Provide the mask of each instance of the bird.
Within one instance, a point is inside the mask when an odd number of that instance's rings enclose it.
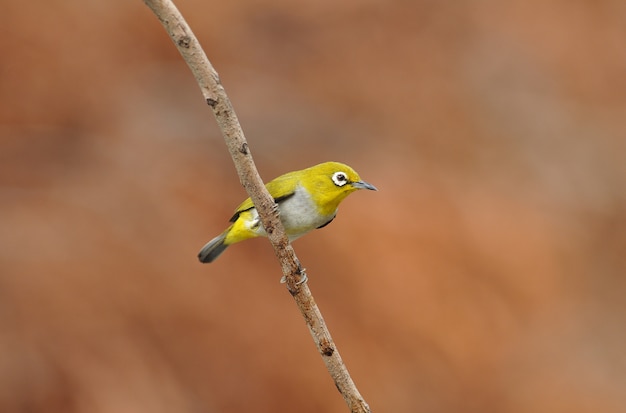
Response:
[[[268,191],[278,206],[278,213],[289,240],[293,241],[313,230],[325,227],[335,218],[340,203],[350,194],[361,189],[377,191],[376,187],[362,180],[357,172],[348,165],[338,162],[325,162],[305,169],[286,173],[265,184]],[[198,255],[199,261],[203,263],[211,263],[231,245],[249,239],[261,236],[267,236],[251,198],[248,198],[237,207],[234,214],[230,220],[231,224],[226,230],[203,246]]]

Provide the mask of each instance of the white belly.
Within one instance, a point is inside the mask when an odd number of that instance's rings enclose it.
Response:
[[[294,195],[279,203],[279,215],[290,241],[294,240],[316,228],[320,227],[327,223],[334,218],[336,211],[331,215],[320,215],[316,207],[308,193],[302,188],[298,186]],[[267,235],[260,222],[256,208],[249,211],[252,213],[252,220],[249,224],[251,229],[256,228],[256,233],[260,236],[265,236]]]

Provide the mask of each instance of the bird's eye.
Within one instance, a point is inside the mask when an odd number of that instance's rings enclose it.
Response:
[[[340,187],[343,186],[348,183],[348,179],[346,174],[343,172],[335,172],[332,177],[334,184]]]

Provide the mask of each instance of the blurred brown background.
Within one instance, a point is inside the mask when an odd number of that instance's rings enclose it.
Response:
[[[376,412],[626,412],[626,4],[622,1],[324,1],[213,2],[185,0],[178,4],[216,67],[239,116],[264,179],[330,159],[349,163],[380,191],[354,194],[344,203],[334,224],[298,241],[294,246],[310,277],[310,285],[359,389]],[[0,75],[0,412],[347,412],[325,369],[293,301],[279,281],[280,270],[267,240],[259,239],[231,248],[213,265],[199,265],[195,254],[204,243],[224,229],[235,206],[245,197],[217,127],[192,77],[155,17],[140,0],[102,2],[66,1],[4,2]]]

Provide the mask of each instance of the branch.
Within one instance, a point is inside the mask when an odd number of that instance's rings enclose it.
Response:
[[[207,103],[212,109],[238,173],[240,181],[251,198],[258,212],[269,239],[280,262],[287,286],[303,316],[318,349],[331,376],[351,411],[361,413],[370,412],[369,407],[358,391],[347,370],[333,341],[329,331],[307,285],[304,281],[306,276],[287,237],[283,226],[279,218],[277,205],[267,190],[255,166],[249,147],[234,110],[217,74],[190,28],[171,0],[143,0],[160,21],[191,70]]]

